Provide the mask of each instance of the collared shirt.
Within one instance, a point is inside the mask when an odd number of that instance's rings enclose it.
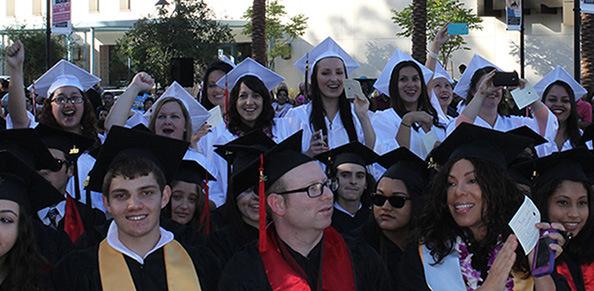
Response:
[[[338,210],[348,215],[353,218],[356,216],[356,212],[353,214],[352,214],[347,210],[341,206],[338,202],[334,202],[334,209],[335,207],[337,211]],[[357,211],[359,211],[361,209],[362,205],[360,202]]]
[[[66,200],[63,200],[56,205],[52,207],[47,207],[40,210],[36,213],[45,226],[50,226],[51,222],[49,218],[47,217],[48,213],[52,208],[56,208],[57,209],[59,214],[56,218],[56,222],[58,225],[60,221],[64,218],[65,214],[65,212]]]
[[[174,239],[174,235],[170,232],[160,227],[160,236],[159,240],[155,246],[150,250],[142,257],[135,253],[124,245],[119,239],[118,228],[116,222],[112,221],[108,230],[107,237],[107,241],[109,245],[119,252],[133,259],[139,263],[144,265],[144,259]]]

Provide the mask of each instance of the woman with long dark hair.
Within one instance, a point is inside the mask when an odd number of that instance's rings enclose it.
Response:
[[[454,93],[465,99],[466,106],[454,122],[452,122],[448,128],[448,133],[452,131],[463,122],[467,122],[473,124],[501,131],[506,131],[526,125],[545,138],[550,140],[554,139],[558,126],[557,120],[551,111],[546,107],[544,103],[538,100],[529,105],[533,117],[514,116],[509,114],[510,109],[507,100],[504,100],[507,89],[493,85],[494,73],[499,70],[495,65],[476,54],[471,61],[454,89]]]
[[[431,182],[426,206],[419,220],[416,236],[420,245],[415,244],[408,248],[404,256],[402,268],[404,273],[402,277],[407,290],[445,289],[450,290],[521,290],[527,286],[534,286],[532,290],[552,290],[555,286],[556,282],[551,275],[536,277],[530,276],[530,265],[534,250],[527,257],[522,251],[508,223],[526,198],[512,181],[506,171],[507,165],[532,141],[524,138],[468,124],[462,124],[432,153],[433,161],[442,166]],[[559,233],[546,235],[558,242],[548,245],[558,255],[562,252],[563,238]],[[563,226],[556,224],[540,223],[535,226],[540,229],[554,228],[563,231]]]
[[[207,110],[211,110],[214,106],[218,106],[221,108],[221,112],[225,113],[225,99],[224,92],[225,88],[217,85],[217,81],[226,74],[233,69],[232,65],[226,62],[219,60],[217,60],[210,65],[205,71],[202,83],[203,84],[201,93],[200,98],[200,102]]]
[[[406,54],[397,49],[392,56],[374,85],[377,90],[389,96],[391,101],[391,108],[380,112],[376,112],[373,119],[374,128],[381,143],[376,143],[376,152],[383,153],[390,151],[400,146],[406,147],[416,154],[423,158],[432,150],[433,144],[428,149],[423,142],[427,135],[434,134],[434,142],[441,141],[445,138],[445,126],[440,124],[437,112],[430,103],[427,86],[426,85],[431,78],[432,72]]]
[[[582,132],[578,125],[578,117],[576,109],[576,100],[587,94],[587,90],[572,78],[561,66],[545,75],[541,81],[537,83],[534,87],[537,93],[541,94],[541,100],[553,113],[557,119],[559,126],[555,137],[546,144],[537,147],[538,156],[545,156],[554,152],[563,151],[574,148],[586,146],[581,140]],[[592,148],[591,142],[587,146]]]
[[[556,272],[565,278],[572,290],[577,291],[592,290],[594,286],[594,251],[592,244],[594,237],[594,216],[592,184],[586,173],[594,171],[594,156],[585,149],[574,149],[562,152],[557,152],[534,161],[534,169],[537,175],[534,181],[533,191],[535,202],[539,209],[543,220],[562,224],[565,228],[568,240],[563,253],[556,261]]]
[[[353,100],[354,105],[345,97],[344,82],[355,69],[359,67],[355,60],[351,57],[331,38],[327,38],[296,62],[295,66],[303,73],[307,73],[306,77],[311,79],[311,103],[291,109],[285,117],[294,118],[307,125],[304,135],[306,140],[303,147],[308,149],[306,154],[312,156],[350,142],[358,141],[370,148],[374,148],[375,140],[375,133],[369,117],[369,102],[366,96],[358,96]]]

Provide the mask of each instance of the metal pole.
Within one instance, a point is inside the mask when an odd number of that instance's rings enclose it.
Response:
[[[581,21],[580,4],[580,0],[574,0],[574,79],[580,84],[581,72],[581,63],[580,65],[581,57],[580,39]]]
[[[520,64],[521,68],[520,69],[520,76],[523,80],[525,77],[525,32],[524,23],[525,25],[524,16],[524,0],[521,0],[521,14],[520,35]]]
[[[47,71],[50,67],[50,53],[51,33],[51,1],[53,0],[46,0],[46,59],[45,61],[46,69]]]

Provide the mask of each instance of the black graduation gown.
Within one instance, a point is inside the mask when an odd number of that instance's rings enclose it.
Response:
[[[224,291],[257,290],[261,291],[268,290],[272,290],[268,282],[263,263],[257,249],[257,243],[252,243],[243,250],[235,254],[227,264],[222,273],[219,285],[219,290]],[[387,271],[381,260],[376,252],[366,244],[356,240],[346,239],[353,265],[355,277],[355,285],[357,290],[372,290],[376,291],[391,290],[390,281],[388,277]],[[308,274],[309,267],[301,265]],[[303,263],[297,256],[296,262]]]
[[[355,238],[360,236],[363,229],[367,223],[371,214],[371,210],[367,206],[362,206],[356,213],[354,217],[351,216],[335,208],[332,215],[332,227],[344,236],[347,236]]]
[[[87,205],[75,200],[74,201],[84,226],[84,233],[73,245],[78,249],[85,249],[97,244],[105,238],[105,234],[101,232],[106,223],[106,217],[104,213],[98,209],[92,208]],[[58,224],[58,228],[65,233],[64,226],[65,219],[63,217]]]
[[[379,254],[389,273],[392,281],[392,285],[397,291],[399,284],[400,280],[400,276],[399,265],[403,252],[400,247],[395,244],[384,235],[380,233],[378,239],[370,243],[373,249]]]
[[[251,226],[242,221],[235,225],[229,225],[217,231],[210,236],[208,242],[208,246],[218,258],[221,263],[221,266],[224,268],[227,262],[232,258],[234,254],[242,250],[249,244],[258,240],[259,232],[258,234],[258,229]]]
[[[99,245],[83,250],[77,250],[71,253],[60,262],[52,274],[52,280],[56,290],[98,291],[102,289],[99,271],[98,254]],[[167,285],[163,253],[162,247],[145,258],[143,265],[124,255],[125,260],[132,276],[137,291],[162,291],[167,290]],[[185,247],[193,262],[197,272],[202,290],[216,290],[217,283],[220,273],[220,267],[218,262],[209,250],[203,247],[191,248]]]
[[[200,245],[206,245],[207,238],[195,225],[191,224],[182,225],[170,219],[166,218],[162,216],[160,222],[161,227],[173,233],[176,240],[182,244],[182,245],[192,247]]]
[[[37,244],[40,253],[48,262],[52,266],[56,265],[59,260],[72,251],[74,247],[67,235],[63,232],[44,225],[42,222],[37,219],[33,219],[33,230]]]

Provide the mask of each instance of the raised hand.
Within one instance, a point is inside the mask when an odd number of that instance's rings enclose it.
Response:
[[[133,78],[129,86],[134,88],[138,90],[138,92],[147,91],[151,89],[154,85],[154,80],[148,73],[142,72],[138,72]]]
[[[25,50],[24,46],[20,40],[16,40],[14,43],[6,48],[6,60],[9,67],[9,68],[14,69],[22,69],[23,64],[25,55]]]
[[[370,103],[368,99],[364,96],[355,96],[357,97],[353,100],[355,107],[355,111],[358,116],[367,116],[369,109]]]
[[[510,234],[495,259],[490,269],[487,277],[483,285],[478,290],[505,290],[506,284],[511,272],[516,259],[516,255],[515,251],[518,245],[518,241],[514,234]]]

